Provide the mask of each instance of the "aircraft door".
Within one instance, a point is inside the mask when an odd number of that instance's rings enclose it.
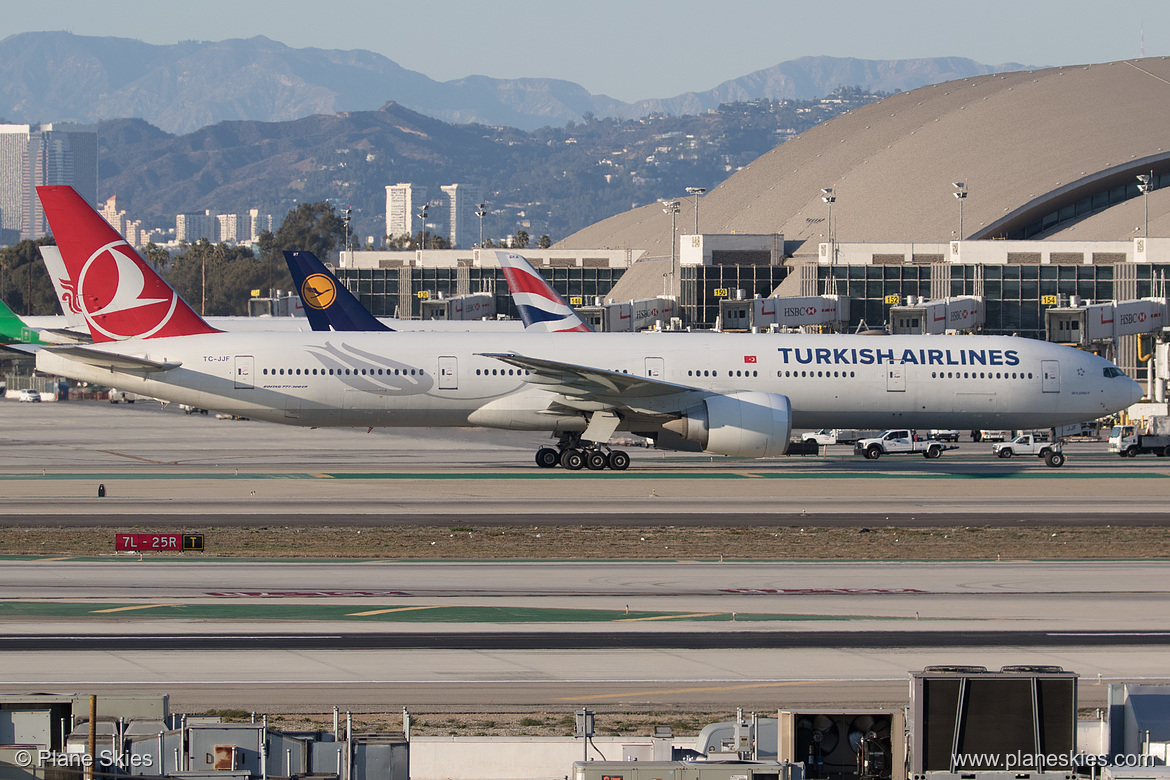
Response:
[[[887,392],[902,392],[906,391],[906,379],[904,366],[900,365],[893,365],[888,367],[887,372]]]
[[[664,359],[661,357],[645,357],[645,373],[647,378],[656,379],[660,380],[664,378]]]
[[[1044,360],[1042,363],[1042,391],[1045,393],[1056,393],[1060,392],[1060,370],[1059,361],[1053,360]]]
[[[439,376],[438,385],[438,389],[443,390],[458,390],[458,375],[457,358],[453,356],[442,356],[438,358],[438,370]]]
[[[234,361],[234,389],[253,389],[254,356],[248,356],[236,355]]]

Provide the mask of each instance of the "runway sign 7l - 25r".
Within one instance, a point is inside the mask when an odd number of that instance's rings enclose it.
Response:
[[[165,533],[161,534],[126,534],[120,533],[116,534],[115,547],[116,551],[153,552],[204,551],[204,534]]]

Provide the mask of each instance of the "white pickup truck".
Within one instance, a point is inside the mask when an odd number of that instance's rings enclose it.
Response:
[[[891,429],[874,438],[859,439],[854,446],[854,453],[875,460],[886,454],[918,453],[929,459],[938,458],[944,450],[958,448],[953,445],[947,445],[936,439],[918,440],[914,431],[907,429]]]
[[[848,429],[821,429],[816,431],[807,432],[802,435],[802,441],[814,441],[819,445],[851,444],[863,437],[871,437],[876,435],[880,432],[876,430]]]
[[[1047,438],[1029,433],[1025,433],[1007,442],[993,444],[993,453],[1000,458],[1010,458],[1016,455],[1032,455],[1045,459],[1048,466],[1059,467],[1064,463],[1065,459],[1060,442],[1054,442]]]

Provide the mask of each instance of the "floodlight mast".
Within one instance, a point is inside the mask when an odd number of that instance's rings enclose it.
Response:
[[[1143,236],[1148,238],[1149,234],[1148,221],[1148,193],[1154,189],[1153,170],[1148,174],[1140,174],[1136,177],[1139,183],[1138,188],[1143,195],[1144,207],[1144,225]]]
[[[952,194],[959,202],[959,228],[958,237],[960,241],[964,238],[963,219],[963,205],[968,193],[967,183],[965,181],[961,182],[954,182],[953,185],[957,190]]]
[[[835,265],[836,255],[836,250],[833,232],[832,211],[832,205],[836,200],[833,187],[821,188],[822,197],[822,201],[828,205],[828,217],[827,222],[826,237],[830,245],[831,253],[831,262]]]
[[[674,285],[674,281],[676,254],[676,224],[677,216],[680,211],[680,202],[677,200],[662,200],[663,212],[671,216],[672,229],[671,234],[671,268],[670,272],[671,276],[671,290],[673,293]]]
[[[686,187],[685,190],[687,193],[695,196],[695,203],[694,207],[695,213],[695,227],[694,234],[699,235],[699,197],[706,192],[706,188],[702,187]]]

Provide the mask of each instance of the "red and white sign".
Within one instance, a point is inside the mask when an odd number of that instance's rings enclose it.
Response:
[[[744,356],[744,364],[753,364],[757,363],[757,358],[754,354],[749,356]]]

